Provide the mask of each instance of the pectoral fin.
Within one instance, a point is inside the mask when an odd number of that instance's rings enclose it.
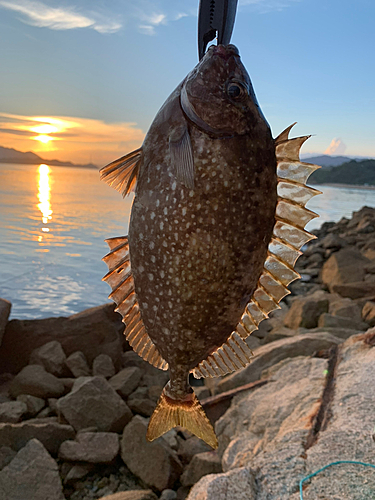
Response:
[[[183,184],[188,188],[193,189],[194,187],[194,161],[192,147],[189,132],[187,126],[183,126],[175,130],[174,130],[169,139],[169,145],[172,165],[174,166],[177,180]]]
[[[100,170],[100,178],[112,187],[121,193],[124,197],[131,192],[134,191],[139,172],[142,149],[139,148],[107,165]]]

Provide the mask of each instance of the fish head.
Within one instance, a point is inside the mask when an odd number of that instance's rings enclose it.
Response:
[[[224,135],[247,134],[257,125],[269,127],[259,107],[250,78],[240,58],[238,48],[231,44],[226,46],[222,45],[211,46],[201,61],[186,78],[181,89],[181,105],[188,118],[205,131],[217,135]]]

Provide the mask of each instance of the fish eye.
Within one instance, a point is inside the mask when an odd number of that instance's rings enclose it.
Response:
[[[234,100],[238,100],[242,98],[248,94],[248,91],[245,85],[240,82],[232,81],[227,84],[226,88],[226,92],[229,98]]]

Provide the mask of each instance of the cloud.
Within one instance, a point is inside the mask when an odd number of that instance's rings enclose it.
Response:
[[[93,29],[100,33],[113,33],[121,29],[122,24],[114,20],[106,19],[102,16],[96,13],[92,13],[90,17],[79,13],[72,7],[52,7],[38,1],[20,0],[0,0],[0,7],[19,13],[23,16],[22,21],[27,24],[38,27],[48,28],[54,30],[65,30],[81,28],[88,28]]]
[[[151,36],[156,34],[155,26],[156,27],[162,24],[167,24],[167,18],[166,14],[154,12],[150,14],[140,13],[139,16],[143,23],[138,26],[139,31],[144,34]]]
[[[47,159],[68,160],[77,163],[85,163],[92,162],[98,165],[103,165],[139,147],[143,140],[145,133],[133,123],[124,122],[116,123],[107,123],[101,120],[72,117],[51,116],[47,117],[28,116],[0,113],[0,145],[5,147],[12,148],[22,151],[32,151]]]
[[[334,138],[331,142],[329,146],[324,152],[324,154],[333,155],[340,155],[344,154],[346,150],[346,146],[342,141],[340,138]]]

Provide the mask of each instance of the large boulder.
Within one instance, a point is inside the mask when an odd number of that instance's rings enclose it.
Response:
[[[152,442],[146,441],[146,436],[148,421],[144,418],[137,415],[132,420],[125,428],[123,434],[121,442],[121,455],[122,459],[131,472],[141,479],[147,485],[160,491],[172,487],[182,472],[182,466],[177,456],[176,452],[171,449],[162,437]]]
[[[39,365],[28,365],[12,380],[9,391],[12,397],[16,398],[18,395],[27,394],[44,399],[56,397],[57,398],[61,396],[65,393],[65,388],[63,382],[49,372],[48,374],[43,367]]]
[[[56,422],[41,422],[35,421],[25,421],[21,423],[12,424],[8,423],[0,423],[0,441],[1,445],[10,447],[17,451],[24,447],[32,438],[37,438],[52,455],[57,455],[61,443],[65,441],[74,439],[75,435],[75,431],[70,425],[60,424]]]
[[[365,268],[370,262],[367,258],[362,255],[360,251],[355,248],[345,248],[331,255],[329,259],[325,263],[322,270],[322,280],[328,287],[332,293],[334,285],[342,285],[348,283],[360,281],[364,279],[366,273]]]
[[[300,356],[310,356],[318,351],[329,349],[332,345],[336,345],[342,342],[343,340],[328,333],[324,332],[318,332],[316,333],[306,333],[283,339],[264,345],[254,351],[255,358],[248,366],[243,369],[225,377],[218,383],[217,388],[218,392],[230,390],[234,388],[260,379],[262,371],[284,359]]]
[[[64,351],[67,356],[77,351],[83,351],[90,365],[99,354],[108,354],[116,365],[120,365],[121,360],[123,323],[119,314],[114,312],[114,304],[106,304],[104,305],[88,309],[82,312],[68,317],[52,318],[33,320],[12,320],[7,323],[0,351],[0,372],[18,373],[28,362],[32,351],[51,341],[59,341]]]
[[[25,447],[20,450],[16,456],[0,473],[0,500],[65,500],[62,490],[62,486],[57,464],[44,447],[38,440],[32,439]]]
[[[81,461],[91,463],[108,463],[112,462],[119,452],[119,435],[115,433],[103,432],[81,432],[77,434],[76,440],[67,440],[62,443],[59,450],[59,458],[70,461]]]
[[[103,377],[80,377],[76,381],[71,392],[57,401],[57,408],[65,418],[77,431],[89,427],[94,427],[100,431],[107,432],[121,432],[126,424],[132,419],[132,413],[123,400]]]
[[[213,474],[203,477],[191,490],[186,500],[257,500],[257,490],[254,478],[252,472],[246,468],[237,468],[226,473],[218,474]]]
[[[59,376],[63,375],[65,364],[66,356],[62,348],[61,344],[57,341],[51,341],[36,349],[31,353],[30,357],[29,364],[38,364],[44,367],[46,371],[54,375]]]
[[[3,336],[5,332],[5,328],[10,314],[11,308],[11,303],[8,301],[4,299],[0,298],[0,347],[1,345]]]

